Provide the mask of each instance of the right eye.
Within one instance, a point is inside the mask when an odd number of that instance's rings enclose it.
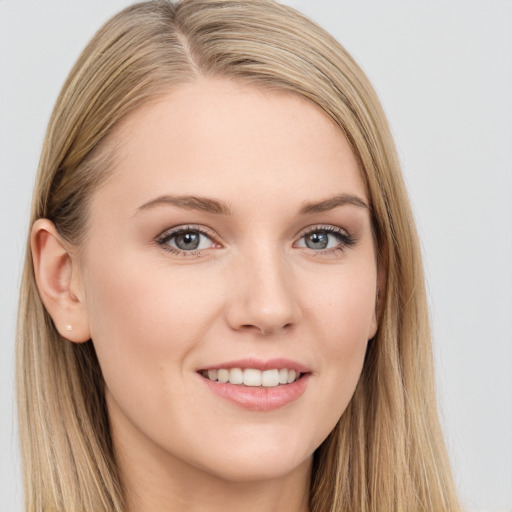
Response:
[[[210,236],[204,231],[198,228],[184,227],[179,227],[168,231],[158,238],[158,242],[164,249],[176,254],[194,254],[202,250],[211,248],[215,246],[215,244]]]

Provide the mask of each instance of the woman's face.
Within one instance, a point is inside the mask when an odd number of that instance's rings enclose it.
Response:
[[[138,110],[123,122],[114,136],[121,148],[111,178],[98,189],[91,201],[88,234],[80,256],[82,290],[91,336],[103,371],[114,440],[120,459],[168,471],[196,471],[223,479],[243,481],[281,477],[309,465],[312,453],[331,431],[346,408],[361,373],[367,342],[376,332],[375,312],[377,273],[367,194],[353,155],[340,129],[312,103],[286,92],[271,92],[222,80],[204,79],[175,89],[159,101]]]

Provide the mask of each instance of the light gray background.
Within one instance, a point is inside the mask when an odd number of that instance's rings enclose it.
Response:
[[[354,56],[374,83],[391,123],[411,195],[422,240],[429,287],[443,423],[461,495],[468,509],[496,512],[512,510],[512,92],[512,2],[505,0],[412,1],[288,0],[290,4],[305,12],[334,34]],[[123,0],[44,0],[0,0],[0,337],[2,352],[0,359],[0,511],[21,511],[21,485],[13,398],[15,317],[20,268],[28,220],[29,200],[46,124],[58,92],[78,53],[103,21],[130,2]]]

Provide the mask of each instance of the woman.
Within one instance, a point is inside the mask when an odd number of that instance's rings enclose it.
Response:
[[[130,7],[106,23],[83,52],[65,84],[50,121],[34,196],[31,237],[22,286],[18,347],[19,410],[28,510],[312,510],[459,510],[436,414],[426,303],[418,245],[397,159],[384,116],[369,82],[347,53],[325,32],[293,10],[268,1],[193,1],[177,3],[149,2]]]

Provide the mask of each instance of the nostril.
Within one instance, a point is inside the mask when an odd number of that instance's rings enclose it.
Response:
[[[287,323],[282,326],[278,326],[266,327],[254,325],[244,325],[243,328],[252,329],[256,329],[263,336],[268,336],[272,334],[276,333],[280,331],[289,331],[293,327],[293,323]]]
[[[240,287],[229,300],[226,306],[226,319],[232,329],[239,332],[258,334],[264,336],[276,333],[289,332],[293,326],[300,322],[302,314],[295,295],[290,287],[286,287],[286,293],[281,290],[262,285],[259,279],[259,287],[257,281],[253,286]]]

